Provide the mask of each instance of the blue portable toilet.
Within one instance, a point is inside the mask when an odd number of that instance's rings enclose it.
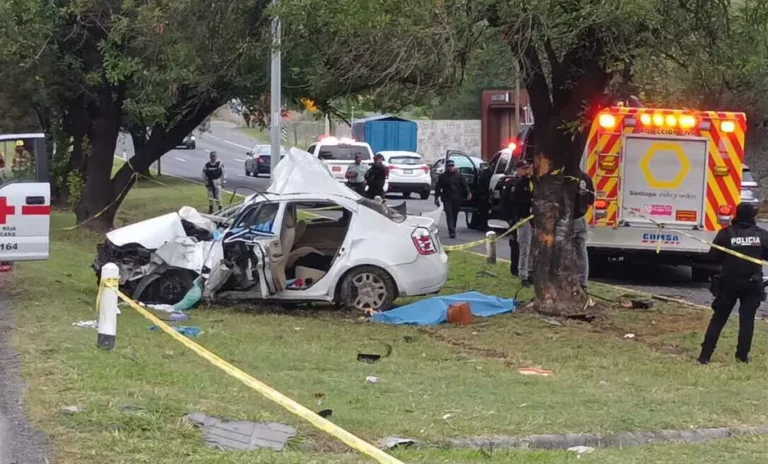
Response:
[[[417,124],[413,121],[408,120],[390,115],[381,115],[358,120],[353,123],[352,134],[354,139],[367,142],[371,147],[374,153],[382,151],[410,151],[415,152],[417,148]]]

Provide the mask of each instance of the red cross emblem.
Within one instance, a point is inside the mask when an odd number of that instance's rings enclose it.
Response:
[[[6,224],[8,215],[9,216],[15,215],[16,210],[14,206],[8,205],[7,201],[7,197],[0,197],[0,224]]]

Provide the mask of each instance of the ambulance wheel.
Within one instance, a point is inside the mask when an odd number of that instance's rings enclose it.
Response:
[[[692,280],[697,283],[705,283],[709,282],[712,274],[710,270],[703,268],[692,267],[691,272],[692,276]]]
[[[421,192],[420,193],[420,197],[422,200],[426,200],[429,199],[430,193],[430,191],[426,190]]]

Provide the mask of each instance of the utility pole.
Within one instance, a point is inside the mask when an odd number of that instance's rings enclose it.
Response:
[[[280,161],[281,147],[281,130],[280,126],[281,106],[281,53],[280,49],[281,39],[281,31],[279,17],[274,17],[272,25],[272,47],[271,74],[271,101],[270,106],[271,118],[270,137],[271,141],[270,172],[274,172],[275,166]],[[277,3],[277,0],[270,0],[273,6]]]
[[[516,130],[515,136],[521,131],[520,123],[520,67],[519,60],[516,59],[515,62],[516,66],[515,89],[515,132]]]

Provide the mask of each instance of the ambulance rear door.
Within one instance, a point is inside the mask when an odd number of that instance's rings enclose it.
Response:
[[[49,245],[51,201],[50,186],[48,179],[48,166],[49,158],[44,134],[0,134],[0,150],[4,158],[0,170],[0,262],[46,260],[49,255]]]
[[[620,222],[628,226],[645,226],[656,227],[655,222],[669,227],[691,229],[703,227],[706,197],[706,180],[708,161],[708,139],[691,136],[680,137],[674,136],[635,134],[626,134],[623,141],[623,160],[622,169]]]

